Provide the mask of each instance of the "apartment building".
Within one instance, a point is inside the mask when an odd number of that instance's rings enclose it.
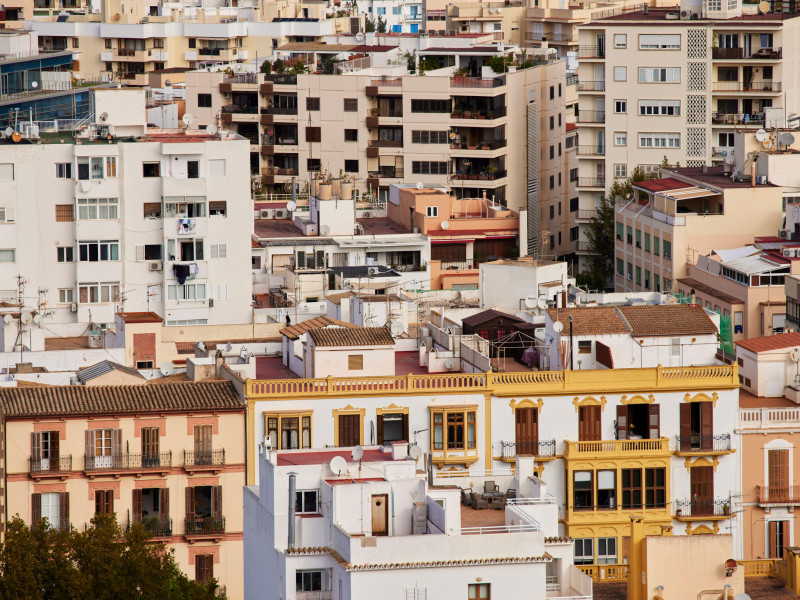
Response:
[[[24,306],[48,313],[44,324],[113,324],[115,312],[156,312],[167,325],[248,323],[252,321],[249,235],[252,219],[246,141],[235,134],[185,130],[155,130],[145,128],[144,90],[105,89],[94,92],[95,122],[73,138],[73,132],[44,132],[19,142],[3,138],[0,174],[4,191],[0,200],[0,281],[4,282],[1,295],[6,300],[18,298],[17,275],[23,278],[26,290]]]
[[[535,470],[559,503],[565,534],[576,540],[576,563],[622,563],[626,556],[625,538],[631,515],[644,515],[646,531],[658,534],[663,526],[672,526],[676,534],[729,532],[741,536],[733,504],[741,488],[734,430],[737,418],[738,385],[737,366],[685,366],[627,369],[616,363],[615,368],[509,373],[461,373],[425,374],[405,360],[402,339],[376,350],[352,345],[352,340],[366,340],[355,331],[336,345],[324,349],[346,355],[347,376],[289,379],[281,358],[261,372],[275,377],[249,380],[244,384],[249,414],[249,440],[268,439],[272,450],[297,450],[335,446],[347,448],[358,445],[378,450],[389,442],[405,440],[421,448],[431,465],[434,483],[471,487],[491,478],[502,489],[514,487],[507,468],[519,456],[532,456]],[[316,365],[314,353],[298,354],[312,345],[302,341],[307,336],[337,338],[308,329],[284,349],[284,361],[291,360],[297,373],[305,360]],[[254,443],[248,450],[254,462],[258,452]],[[668,348],[648,348],[648,353],[667,352]],[[394,362],[393,374],[386,374],[386,364]],[[685,343],[691,344],[690,332],[684,331]],[[736,538],[737,553],[741,553],[741,538]],[[253,467],[248,482],[257,479]],[[335,325],[318,324],[322,331]]]
[[[215,576],[231,598],[243,598],[241,491],[245,475],[244,407],[231,382],[146,383],[143,379],[137,385],[2,387],[0,394],[4,415],[7,465],[6,480],[10,486],[4,517],[18,514],[29,524],[45,518],[53,528],[84,528],[96,513],[114,513],[123,528],[140,522],[156,539],[175,551],[177,563],[190,579],[203,580]]]
[[[641,291],[672,292],[677,289],[676,279],[689,277],[687,266],[696,254],[706,255],[718,248],[733,248],[752,243],[754,235],[772,235],[782,224],[782,189],[756,178],[755,174],[745,179],[734,177],[722,167],[662,169],[662,179],[640,182],[634,185],[634,199],[616,198],[615,286],[618,291]]]
[[[368,0],[355,5],[356,9],[377,27],[379,21],[385,24],[385,33],[403,33],[418,34],[421,30],[425,30],[425,2],[421,0],[415,0],[408,2],[401,0]]]
[[[581,203],[591,204],[606,190],[614,178],[627,178],[637,166],[654,173],[665,158],[668,164],[699,168],[724,159],[738,128],[785,127],[785,117],[800,110],[795,92],[800,20],[795,13],[770,9],[762,14],[753,7],[710,1],[701,3],[682,2],[680,8],[637,10],[595,20],[580,28],[579,115],[580,152],[579,181]]]

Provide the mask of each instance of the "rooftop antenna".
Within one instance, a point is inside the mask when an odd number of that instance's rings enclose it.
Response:
[[[353,448],[351,455],[353,460],[359,464],[359,476],[361,473],[362,461],[364,450],[361,445],[358,445]]]
[[[343,457],[339,456],[335,456],[330,462],[329,466],[332,472],[337,475],[341,475],[347,472],[347,461]]]

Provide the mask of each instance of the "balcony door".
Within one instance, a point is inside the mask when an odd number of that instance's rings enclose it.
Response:
[[[360,434],[360,420],[361,418],[359,414],[351,415],[338,415],[338,422],[339,433],[338,440],[338,446],[343,447],[357,446],[361,443]]]
[[[526,408],[517,408],[515,411],[515,428],[516,454],[522,456],[536,456],[538,453],[538,409],[533,407]]]
[[[768,521],[768,536],[767,557],[782,559],[784,556],[784,549],[789,543],[789,521]]]
[[[96,469],[102,469],[111,468],[121,463],[122,458],[120,454],[121,450],[121,430],[117,429],[95,429],[86,432],[86,453],[87,457],[92,457],[91,461],[87,460],[87,466]]]
[[[772,502],[790,501],[789,486],[789,449],[779,449],[777,450],[768,450],[768,500]]]
[[[660,438],[660,406],[656,404],[630,404],[617,406],[617,439],[622,440],[656,439]]]
[[[693,402],[680,405],[680,450],[684,452],[695,451],[711,451],[713,447],[713,404],[709,402]]]
[[[59,470],[59,431],[43,431],[32,433],[32,468],[39,471]]]
[[[710,466],[703,466],[701,467],[691,467],[690,472],[691,512],[692,516],[712,515],[714,512],[713,501],[714,503],[714,487],[713,483],[714,467]]]
[[[579,441],[601,441],[601,406],[597,405],[579,406]]]

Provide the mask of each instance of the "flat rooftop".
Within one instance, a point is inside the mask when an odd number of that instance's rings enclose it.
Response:
[[[731,177],[723,175],[724,167],[709,167],[704,171],[702,167],[689,167],[671,168],[669,171],[688,177],[702,183],[706,183],[718,188],[726,189],[733,188],[747,188],[751,187],[751,182],[748,176],[745,181],[732,181]],[[756,189],[777,187],[772,184],[757,184]],[[686,188],[692,185],[688,182]]]
[[[668,18],[667,15],[680,13],[680,7],[676,6],[670,9],[649,9],[646,13],[641,10],[635,10],[608,16],[591,23],[603,23],[611,21],[634,22],[638,25],[644,25],[673,26],[686,27],[687,19],[678,19]],[[765,14],[758,13],[752,14],[744,14],[740,16],[724,19],[703,18],[692,20],[692,26],[713,23],[726,24],[732,22],[757,22],[762,23],[779,22],[797,17],[797,13],[770,12]]]
[[[256,361],[256,380],[295,379],[300,377],[283,364],[280,356],[272,357],[259,357]],[[408,352],[395,352],[395,372],[396,376],[402,376],[410,374],[419,375],[423,375],[428,374],[427,368],[419,365],[419,356],[417,352],[410,351]]]
[[[393,221],[387,217],[379,217],[368,219],[358,219],[357,223],[363,227],[365,235],[405,234],[411,233],[411,230],[400,224]]]
[[[335,449],[337,450],[283,451],[277,451],[277,466],[305,465],[328,464],[333,458],[338,457],[343,458],[350,463],[354,462],[352,459],[351,450],[347,449]],[[361,462],[385,462],[392,461],[392,455],[376,449],[364,449]]]

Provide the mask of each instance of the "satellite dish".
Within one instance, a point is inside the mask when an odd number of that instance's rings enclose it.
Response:
[[[452,358],[448,358],[445,362],[445,368],[449,370],[454,368],[456,365],[455,360]]]
[[[33,81],[32,83],[31,81],[31,87],[35,89],[39,87],[39,83],[37,81]]]
[[[391,336],[396,337],[402,335],[403,331],[403,325],[396,321],[392,321],[390,326]]]
[[[797,363],[800,359],[800,348],[794,348],[790,353],[790,358],[793,362]]]
[[[41,318],[39,314],[38,313],[33,315],[33,322],[34,324],[38,324],[41,322]]]
[[[418,445],[414,445],[409,448],[408,453],[410,457],[416,461],[422,457],[423,453],[422,449]]]
[[[563,329],[563,323],[559,321],[555,321],[553,325],[553,328],[556,333],[560,333]]]
[[[185,113],[183,117],[182,116],[182,121],[186,126],[188,129],[190,126],[193,122],[193,116],[189,113]]]
[[[32,314],[27,311],[23,311],[21,315],[21,322],[24,324],[30,324],[32,320]]]
[[[17,131],[13,132],[12,137],[13,142],[17,143],[18,142],[22,139],[22,136],[20,132],[15,132]]]
[[[724,162],[729,165],[733,165],[735,163],[735,159],[732,153],[728,153],[724,158]]]
[[[159,369],[163,376],[169,376],[174,374],[175,370],[173,366],[170,361],[166,361],[161,364]]]
[[[358,445],[353,448],[351,455],[353,460],[355,461],[359,461],[362,459],[364,450],[362,446]]]
[[[5,136],[6,137],[10,137],[12,136],[14,132],[13,128],[9,127],[8,127],[4,130]]]
[[[543,309],[547,308],[547,302],[545,298],[541,297],[537,299],[537,307],[541,309]]]
[[[330,227],[327,225],[323,225],[320,230],[320,233],[325,236],[330,234]]]
[[[213,124],[210,124],[206,126],[206,133],[213,136],[217,134],[218,130],[217,126]]]
[[[105,122],[108,118],[108,114],[107,112],[103,112],[99,117],[99,119],[101,122]]]
[[[232,348],[232,345],[230,341],[228,341],[225,348],[226,352],[230,352]]]
[[[80,190],[85,193],[90,191],[91,186],[88,180],[82,180],[80,183]]]
[[[291,200],[287,202],[286,207],[288,211],[292,212],[296,210],[297,209],[297,205],[295,201]]]
[[[442,229],[445,230],[449,229],[449,222],[445,220],[446,221],[442,221],[441,226]]]
[[[347,462],[344,458],[340,456],[336,456],[331,460],[329,465],[331,470],[334,474],[340,475],[347,471]]]
[[[526,308],[532,309],[537,307],[538,305],[538,299],[535,297],[533,297],[527,296],[524,301]]]
[[[358,32],[355,36],[356,40],[361,41],[364,39],[364,35],[362,32]]]
[[[764,142],[767,138],[767,133],[765,129],[761,128],[761,129],[757,130],[755,134],[756,140],[760,142]]]
[[[740,593],[735,596],[734,600],[751,600],[751,596],[749,594],[745,593]],[[762,4],[766,4],[766,2],[762,2]]]
[[[6,324],[10,324],[13,320],[13,316],[9,314],[6,314],[3,318],[3,319]]]
[[[769,3],[765,1],[763,1],[758,4],[758,9],[761,14],[767,14],[769,11]],[[738,598],[735,600],[739,600]]]
[[[788,146],[792,145],[795,141],[795,136],[788,132],[783,132],[779,134],[778,140],[780,144],[785,145],[783,146]]]
[[[773,145],[771,140],[765,140],[762,144],[765,149],[770,149],[772,146]]]
[[[415,188],[419,190],[423,189],[424,185],[422,181],[418,181],[416,184]]]

